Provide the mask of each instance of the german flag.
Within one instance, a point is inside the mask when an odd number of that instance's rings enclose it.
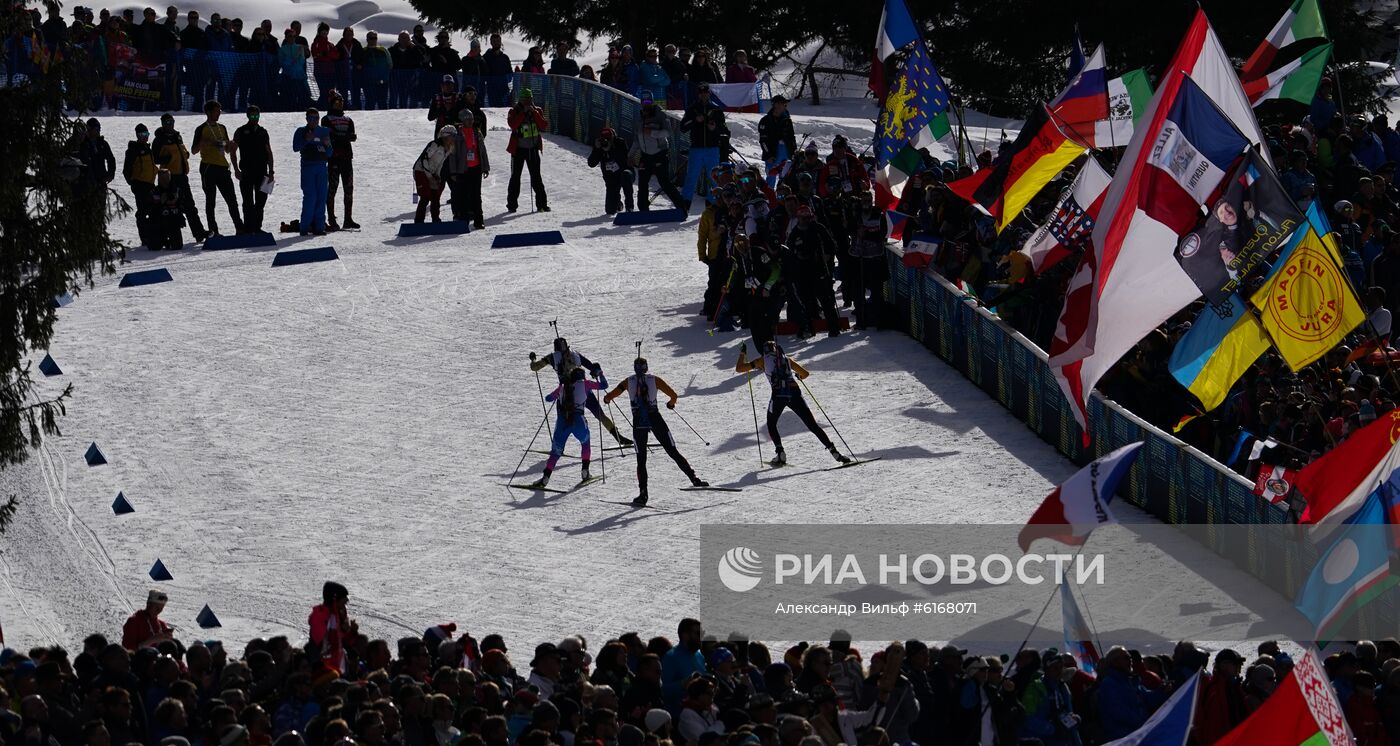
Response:
[[[1042,103],[1028,118],[1017,139],[999,156],[1000,162],[991,169],[983,169],[966,178],[950,182],[948,189],[981,209],[996,220],[996,228],[999,233],[1015,219],[1038,192],[1076,158],[1087,151],[1086,147],[1070,138],[1055,121],[1048,109]]]

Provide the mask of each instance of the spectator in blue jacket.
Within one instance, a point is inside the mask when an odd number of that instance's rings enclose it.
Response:
[[[569,56],[569,43],[560,41],[556,46],[555,53],[548,70],[548,74],[577,77],[580,71],[578,63]]]
[[[301,173],[302,207],[300,221],[300,234],[304,236],[310,233],[320,236],[325,234],[328,187],[328,160],[332,152],[331,136],[329,128],[319,124],[320,116],[317,109],[309,108],[306,112],[306,125],[295,130],[292,143],[293,151],[301,154]]]
[[[645,51],[644,59],[638,69],[638,85],[642,89],[664,97],[664,93],[670,84],[671,80],[665,69],[660,63],[658,50],[653,47]]]
[[[284,33],[284,41],[278,52],[278,60],[281,71],[281,79],[280,90],[284,109],[293,110],[304,107],[309,101],[309,92],[306,61],[304,48],[297,43],[295,30],[289,28]]]
[[[1372,121],[1371,129],[1381,142],[1385,155],[1386,161],[1400,163],[1400,133],[1389,126],[1388,119],[1385,114],[1377,114]]]
[[[1097,688],[1095,695],[1104,740],[1115,740],[1126,736],[1141,726],[1148,717],[1148,693],[1133,673],[1131,657],[1126,649],[1116,645],[1104,655],[1100,664]]]
[[[1354,114],[1349,121],[1349,133],[1353,139],[1352,153],[1364,167],[1373,172],[1382,166],[1387,160],[1384,148],[1379,138],[1368,128],[1364,117]]]
[[[662,683],[663,695],[667,708],[674,717],[679,717],[685,692],[686,683],[694,673],[706,673],[706,668],[701,650],[703,631],[701,623],[697,619],[685,618],[680,621],[678,627],[678,644],[666,653],[662,659]]]

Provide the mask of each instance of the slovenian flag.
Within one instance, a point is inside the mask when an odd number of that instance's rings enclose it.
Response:
[[[1244,88],[1251,102],[1256,108],[1269,100],[1289,100],[1306,105],[1311,103],[1322,78],[1333,46],[1330,42],[1311,50],[1295,60],[1266,75],[1244,82]]]
[[[1317,0],[1296,0],[1246,62],[1241,71],[1240,76],[1243,80],[1250,81],[1264,76],[1280,50],[1297,41],[1316,38],[1326,38],[1326,31],[1319,5]]]
[[[1337,699],[1335,690],[1315,650],[1308,649],[1296,662],[1292,670],[1258,709],[1231,731],[1215,742],[1215,746],[1351,746],[1354,742],[1341,705]]]
[[[1128,473],[1144,443],[1140,441],[1120,448],[1086,465],[1046,497],[1018,535],[1018,544],[1023,552],[1028,552],[1031,545],[1036,539],[1047,538],[1072,546],[1082,545],[1092,531],[1099,526],[1117,522],[1108,508],[1120,480]]]

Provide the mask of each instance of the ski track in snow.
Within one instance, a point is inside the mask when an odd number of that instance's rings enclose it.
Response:
[[[0,551],[0,611],[12,643],[74,642],[96,630],[112,635],[152,584],[145,573],[159,557],[174,574],[166,617],[188,637],[302,636],[307,611],[327,578],[349,585],[352,613],[371,636],[402,636],[451,619],[478,635],[495,630],[531,641],[571,634],[668,633],[680,616],[697,614],[697,549],[701,523],[1019,523],[1072,466],[983,393],[901,332],[867,332],[782,344],[812,372],[811,389],[859,456],[881,456],[879,463],[827,473],[832,460],[792,416],[781,422],[791,466],[760,470],[746,383],[732,371],[741,334],[708,335],[698,311],[706,274],[695,258],[696,217],[679,226],[614,227],[602,213],[602,178],[584,164],[585,147],[548,136],[543,169],[553,213],[530,214],[527,176],[519,214],[505,215],[506,132],[489,133],[493,170],[483,190],[489,229],[462,237],[395,239],[396,225],[411,218],[409,165],[433,130],[420,111],[356,113],[357,217],[364,230],[318,238],[279,236],[279,250],[335,245],[340,261],[272,269],[273,249],[129,253],[130,262],[61,310],[51,351],[66,375],[38,383],[43,394],[76,385],[62,437],[50,439],[27,465],[0,474],[26,500]],[[638,338],[652,368],[683,395],[678,409],[714,446],[705,448],[677,417],[667,415],[682,451],[712,484],[743,486],[742,493],[680,492],[685,479],[659,450],[651,455],[651,502],[672,512],[638,511],[605,500],[630,500],[636,488],[631,458],[605,451],[606,481],[567,495],[529,493],[503,487],[540,422],[541,404],[526,352],[550,350],[552,318],[574,348],[602,364],[614,383],[628,373]],[[300,114],[268,113],[279,178],[266,210],[269,227],[299,215],[296,160],[288,144]],[[565,246],[492,250],[497,233],[557,229],[565,233]],[[175,282],[118,290],[121,273],[164,266]],[[153,116],[109,116],[105,130],[119,160],[132,125]],[[869,137],[865,119],[833,117],[809,128]],[[197,632],[192,619],[207,602],[225,629]],[[81,454],[95,440],[110,464],[89,469]],[[554,483],[567,488],[577,476],[577,460],[563,460]],[[517,482],[535,479],[545,456],[529,454]],[[114,517],[109,506],[120,489],[137,512]],[[750,126],[735,127],[738,147],[757,152]],[[115,224],[118,236],[134,243],[134,218]],[[200,117],[178,117],[186,142]],[[769,386],[757,377],[753,389],[763,407]],[[594,446],[614,442],[593,423]]]

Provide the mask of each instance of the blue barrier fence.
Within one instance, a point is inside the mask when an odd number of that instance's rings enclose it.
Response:
[[[1052,446],[1079,465],[1135,441],[1146,441],[1140,460],[1119,489],[1119,496],[1168,524],[1275,526],[1292,522],[1285,511],[1253,493],[1253,484],[1216,461],[1095,393],[1089,405],[1090,426],[1095,437],[1089,449],[1084,447],[1068,403],[1051,373],[1045,353],[942,277],[930,271],[903,267],[901,250],[892,246],[888,254],[891,280],[887,287],[887,301],[896,308],[901,328],[989,394]],[[1210,549],[1286,597],[1294,598],[1317,558],[1311,543],[1282,540],[1280,531],[1251,530],[1249,542],[1227,542],[1223,535],[1206,529],[1205,542]],[[1400,589],[1393,589],[1362,610],[1357,627],[1370,636],[1389,637],[1400,627]]]

